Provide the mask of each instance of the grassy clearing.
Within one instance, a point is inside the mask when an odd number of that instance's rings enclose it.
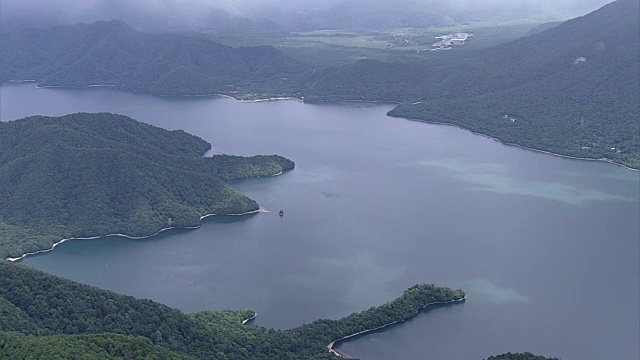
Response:
[[[365,36],[361,35],[352,37],[348,36],[299,36],[287,38],[291,41],[307,43],[312,42],[320,43],[333,46],[337,46],[356,47],[378,49],[388,49],[394,46],[391,42],[384,40],[379,40],[374,36]]]

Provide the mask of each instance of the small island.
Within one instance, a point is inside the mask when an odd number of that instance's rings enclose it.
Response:
[[[51,250],[55,245],[70,239],[89,238],[111,235],[139,238],[150,236],[169,228],[198,227],[203,218],[212,215],[251,214],[259,211],[259,205],[226,183],[230,180],[271,176],[293,169],[295,165],[292,161],[277,155],[245,157],[226,155],[203,156],[212,146],[202,139],[180,130],[170,131],[136,121],[128,117],[109,113],[78,113],[59,117],[35,116],[8,122],[0,122],[0,258],[20,259],[24,254]]]

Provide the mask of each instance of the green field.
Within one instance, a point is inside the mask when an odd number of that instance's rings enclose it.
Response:
[[[358,35],[353,37],[341,36],[300,36],[290,37],[286,40],[293,42],[289,45],[296,45],[295,42],[302,43],[297,46],[307,46],[311,43],[319,43],[322,45],[337,46],[354,47],[376,49],[392,49],[395,45],[389,41],[376,39],[375,36]]]
[[[467,32],[474,35],[465,45],[455,48],[455,53],[488,47],[511,41],[528,34],[539,22],[522,20],[506,23],[481,22],[449,27],[413,28],[378,29],[339,29],[296,32],[281,35],[265,34],[258,36],[199,34],[221,43],[235,47],[265,45],[275,46],[297,60],[319,66],[332,66],[350,63],[365,58],[383,61],[420,62],[431,57],[442,56],[450,56],[443,53],[417,51],[431,48],[431,44],[436,41],[435,37],[440,35],[459,32]]]

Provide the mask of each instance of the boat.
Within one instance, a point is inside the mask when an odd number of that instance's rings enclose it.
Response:
[[[280,210],[278,214],[280,217],[284,216],[284,211],[282,210]]]

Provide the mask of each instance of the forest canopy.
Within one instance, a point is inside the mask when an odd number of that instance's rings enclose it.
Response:
[[[275,175],[294,168],[294,162],[277,155],[245,157],[225,155],[203,156],[211,147],[205,140],[181,131],[169,131],[139,122],[125,116],[106,113],[79,113],[58,117],[35,116],[8,122],[0,122],[0,257],[4,258],[51,247],[52,243],[65,238],[98,236],[115,233],[133,236],[146,236],[166,227],[198,226],[204,214],[238,214],[258,210],[258,204],[227,184],[228,180]]]
[[[62,359],[77,356],[84,358],[229,359],[335,359],[326,346],[333,341],[351,334],[397,321],[401,322],[414,316],[422,309],[434,302],[445,302],[464,299],[465,295],[463,291],[422,284],[407,289],[400,297],[385,304],[336,320],[320,320],[289,330],[275,330],[243,325],[242,320],[253,316],[253,311],[210,311],[188,314],[148,300],[141,300],[69,281],[17,264],[0,261],[0,319],[11,319],[11,321],[0,321],[0,357],[23,358],[30,354],[43,354],[45,348]]]

